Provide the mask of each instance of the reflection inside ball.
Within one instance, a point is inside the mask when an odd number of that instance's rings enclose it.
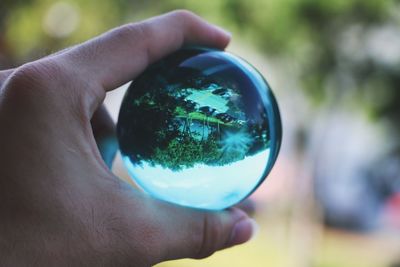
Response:
[[[281,140],[281,126],[278,108],[274,97],[263,77],[250,65],[241,59],[227,52],[205,48],[184,48],[153,65],[131,83],[121,105],[117,128],[117,134],[124,163],[130,175],[141,188],[154,197],[181,205],[205,209],[221,209],[234,205],[251,194],[269,173],[277,157]]]

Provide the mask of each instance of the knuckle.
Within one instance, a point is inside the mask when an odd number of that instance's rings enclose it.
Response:
[[[47,85],[60,75],[61,72],[58,66],[50,61],[46,62],[38,62],[28,63],[21,66],[16,69],[9,77],[5,83],[4,86],[5,93],[7,97],[14,97],[18,99],[25,99],[34,95],[37,95],[45,89],[50,87],[45,85]]]
[[[184,40],[186,35],[191,35],[195,33],[196,32],[203,21],[202,20],[199,16],[192,12],[187,10],[177,10],[172,12],[172,19],[175,21],[172,23],[176,25],[175,29],[180,29],[174,32],[180,38],[183,43]]]
[[[110,198],[103,205],[110,208],[106,210],[106,215],[102,215],[101,231],[105,237],[103,245],[112,250],[118,250],[121,257],[126,258],[128,262],[141,260],[140,266],[152,266],[152,263],[158,262],[160,257],[160,252],[164,249],[159,242],[163,239],[163,234],[157,222],[151,220],[146,216],[148,211],[148,203],[144,202],[138,203],[132,203],[132,201],[117,193],[120,189],[115,191]],[[129,215],[124,212],[125,208],[133,209],[139,214],[143,215],[139,217]],[[131,242],[139,239],[142,242]],[[114,209],[117,205],[122,209]],[[135,225],[139,227],[131,227]],[[121,190],[128,190],[126,188]]]
[[[0,93],[1,91],[1,90],[3,86],[2,86],[5,80],[7,80],[8,76],[14,71],[11,69],[10,70],[6,70],[0,71]]]
[[[197,19],[197,15],[194,13],[188,10],[182,9],[178,10],[176,10],[172,12],[172,15],[176,17],[181,20],[186,21],[184,22],[189,22],[193,21]]]
[[[34,63],[28,63],[21,66],[14,71],[10,76],[7,84],[10,86],[14,86],[18,87],[22,86],[25,87],[29,85],[35,84],[41,80],[42,71],[38,65]]]
[[[135,50],[140,51],[136,56],[136,62],[142,62],[143,65],[147,65],[152,53],[151,49],[152,41],[156,35],[155,30],[151,23],[146,22],[148,21],[144,21],[139,23],[132,23],[124,25],[114,30],[113,31],[111,37],[115,42],[127,44],[131,49],[133,44]]]
[[[70,109],[59,109],[60,105],[66,105],[77,102],[76,93],[72,90],[65,90],[67,85],[70,89],[76,87],[77,79],[71,76],[72,72],[66,67],[54,60],[47,59],[25,64],[19,67],[9,76],[2,89],[1,96],[1,105],[5,108],[7,107],[10,111],[22,108],[38,114],[44,114],[48,116],[65,112]],[[28,113],[21,113],[21,116],[28,117]],[[52,111],[58,111],[53,113]]]
[[[203,233],[201,240],[199,243],[198,252],[195,257],[199,259],[208,257],[212,255],[218,248],[219,240],[223,232],[223,226],[222,222],[219,217],[212,214],[208,214],[204,216],[203,224],[203,228],[201,232]]]
[[[20,66],[9,76],[4,85],[2,95],[3,93],[3,101],[8,101],[14,103],[18,103],[27,99],[31,98],[35,95],[34,91],[36,91],[35,87],[37,87],[39,83],[43,83],[42,82],[40,71],[37,66],[31,63]]]
[[[142,22],[143,23],[132,23],[124,25],[114,30],[114,34],[115,38],[119,42],[125,42],[129,44],[134,43],[139,40],[142,41],[146,39],[147,35],[151,34],[150,33],[150,27],[148,27],[146,23]]]

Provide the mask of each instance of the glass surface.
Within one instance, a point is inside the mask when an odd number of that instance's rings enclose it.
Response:
[[[185,48],[154,64],[132,82],[121,105],[117,128],[117,134],[124,163],[131,176],[142,189],[154,197],[181,205],[205,209],[221,209],[234,205],[252,193],[264,179],[271,169],[276,159],[281,141],[281,124],[278,108],[274,97],[263,77],[250,64],[235,56],[223,51],[204,48]]]

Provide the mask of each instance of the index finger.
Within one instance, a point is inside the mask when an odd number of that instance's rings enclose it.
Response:
[[[0,90],[3,83],[7,78],[14,70],[15,69],[6,69],[8,70],[4,70],[0,71]]]
[[[104,96],[105,91],[113,89],[131,80],[145,69],[148,65],[178,49],[183,45],[188,44],[192,44],[223,48],[229,43],[230,35],[226,32],[218,27],[208,23],[196,15],[187,11],[175,11],[138,23],[128,24],[112,30],[79,46],[73,48],[58,56],[65,62],[79,71],[79,75],[83,75],[83,77],[90,77],[91,81],[98,82],[101,88],[100,95]]]

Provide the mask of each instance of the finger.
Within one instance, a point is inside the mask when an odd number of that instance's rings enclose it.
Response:
[[[99,151],[103,159],[107,166],[111,169],[112,163],[115,157],[118,147],[115,132],[115,125],[104,105],[101,105],[96,111],[93,115],[91,120],[91,124],[93,132],[94,137],[96,141]]]
[[[4,82],[14,70],[15,69],[9,69],[1,71],[0,72],[0,89],[1,87]]]
[[[199,17],[187,11],[176,11],[138,23],[125,25],[110,31],[79,46],[74,47],[67,51],[61,54],[57,58],[62,61],[64,66],[71,66],[81,77],[90,77],[92,83],[99,83],[95,97],[98,104],[103,98],[106,90],[111,90],[131,80],[144,70],[148,65],[178,49],[185,44],[192,44],[223,48],[227,45],[230,39],[229,34],[217,27],[206,22]]]
[[[248,198],[242,201],[234,206],[235,207],[240,209],[250,216],[253,216],[255,213],[257,208],[256,204],[254,200]]]
[[[164,221],[160,226],[164,235],[160,240],[167,249],[161,255],[160,261],[184,258],[202,258],[210,256],[216,251],[246,242],[251,238],[254,231],[254,221],[248,217],[245,213],[238,209],[232,209],[220,212],[214,212],[194,211],[175,206],[164,210],[163,218],[170,217],[166,223],[164,218]]]
[[[154,242],[150,242],[152,254],[147,256],[155,260],[154,264],[162,261],[183,258],[202,258],[207,257],[219,250],[243,243],[249,240],[252,236],[256,229],[254,220],[249,218],[244,212],[236,208],[218,212],[212,212],[190,209],[166,203],[160,203],[154,213],[158,217],[152,218],[149,226],[154,223],[153,228],[156,235],[152,238]]]

